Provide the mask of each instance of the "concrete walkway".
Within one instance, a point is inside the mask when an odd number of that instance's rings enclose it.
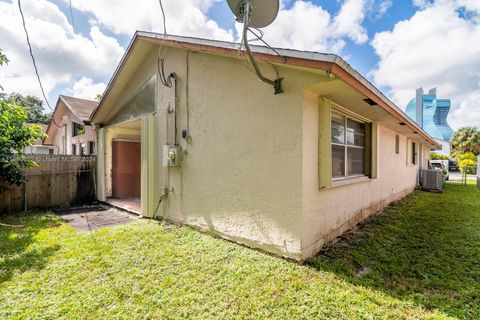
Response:
[[[140,218],[138,216],[132,215],[114,208],[98,206],[91,206],[87,207],[77,208],[57,212],[61,219],[73,226],[78,231],[90,231],[106,227],[127,224]]]

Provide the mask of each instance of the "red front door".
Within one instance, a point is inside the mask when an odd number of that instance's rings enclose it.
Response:
[[[112,198],[125,198],[140,197],[141,188],[141,146],[140,142],[120,141],[113,141],[112,146]]]

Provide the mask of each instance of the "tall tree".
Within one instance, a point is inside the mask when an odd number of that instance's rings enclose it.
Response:
[[[2,49],[0,49],[0,66],[5,65],[3,64],[8,64],[9,61],[5,54],[2,53]],[[3,88],[0,84],[0,91],[3,91]]]
[[[4,93],[0,93],[0,99],[7,101],[9,104],[13,104],[21,106],[24,110],[27,117],[26,122],[31,123],[44,124],[48,124],[51,117],[51,114],[44,113],[44,108],[42,100],[34,96],[30,95],[23,95],[19,93],[12,93],[8,95]]]
[[[32,167],[36,165],[34,161],[26,156],[24,152],[25,147],[32,145],[36,141],[45,136],[40,126],[36,125],[26,126],[27,115],[23,107],[14,104],[10,104],[0,96],[0,181],[19,185],[25,181],[25,176],[23,172],[24,168]],[[0,51],[0,66],[9,61],[7,57]],[[4,94],[0,92],[0,95]]]
[[[463,127],[456,131],[453,135],[451,145],[452,143],[452,150],[454,154],[462,154],[470,152],[476,155],[480,155],[480,130],[475,127]]]
[[[4,181],[10,184],[15,184],[19,185],[25,181],[25,177],[23,171],[24,167],[31,167],[37,165],[33,161],[24,154],[24,148],[31,145],[36,141],[45,136],[40,125],[27,126],[25,123],[27,117],[23,108],[17,105],[12,105],[0,99],[0,181]]]

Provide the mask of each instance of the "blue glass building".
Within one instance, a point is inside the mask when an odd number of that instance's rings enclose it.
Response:
[[[416,89],[416,98],[414,98],[408,103],[405,113],[418,124],[431,136],[444,142],[450,142],[454,132],[447,122],[447,118],[451,105],[450,99],[438,99],[436,95],[436,88],[430,90],[427,95],[423,93],[423,88]]]

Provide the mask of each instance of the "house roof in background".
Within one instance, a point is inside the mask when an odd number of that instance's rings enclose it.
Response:
[[[98,103],[97,101],[78,98],[70,96],[60,95],[57,102],[51,119],[46,129],[47,137],[43,139],[43,145],[52,145],[51,137],[50,136],[55,134],[61,121],[60,116],[56,113],[60,110],[66,110],[58,106],[63,106],[73,114],[77,119],[85,124],[90,124],[89,119],[96,108]]]
[[[98,103],[97,101],[78,98],[70,96],[60,95],[60,98],[70,110],[73,113],[81,120],[86,123],[88,123],[89,119],[96,107]]]

